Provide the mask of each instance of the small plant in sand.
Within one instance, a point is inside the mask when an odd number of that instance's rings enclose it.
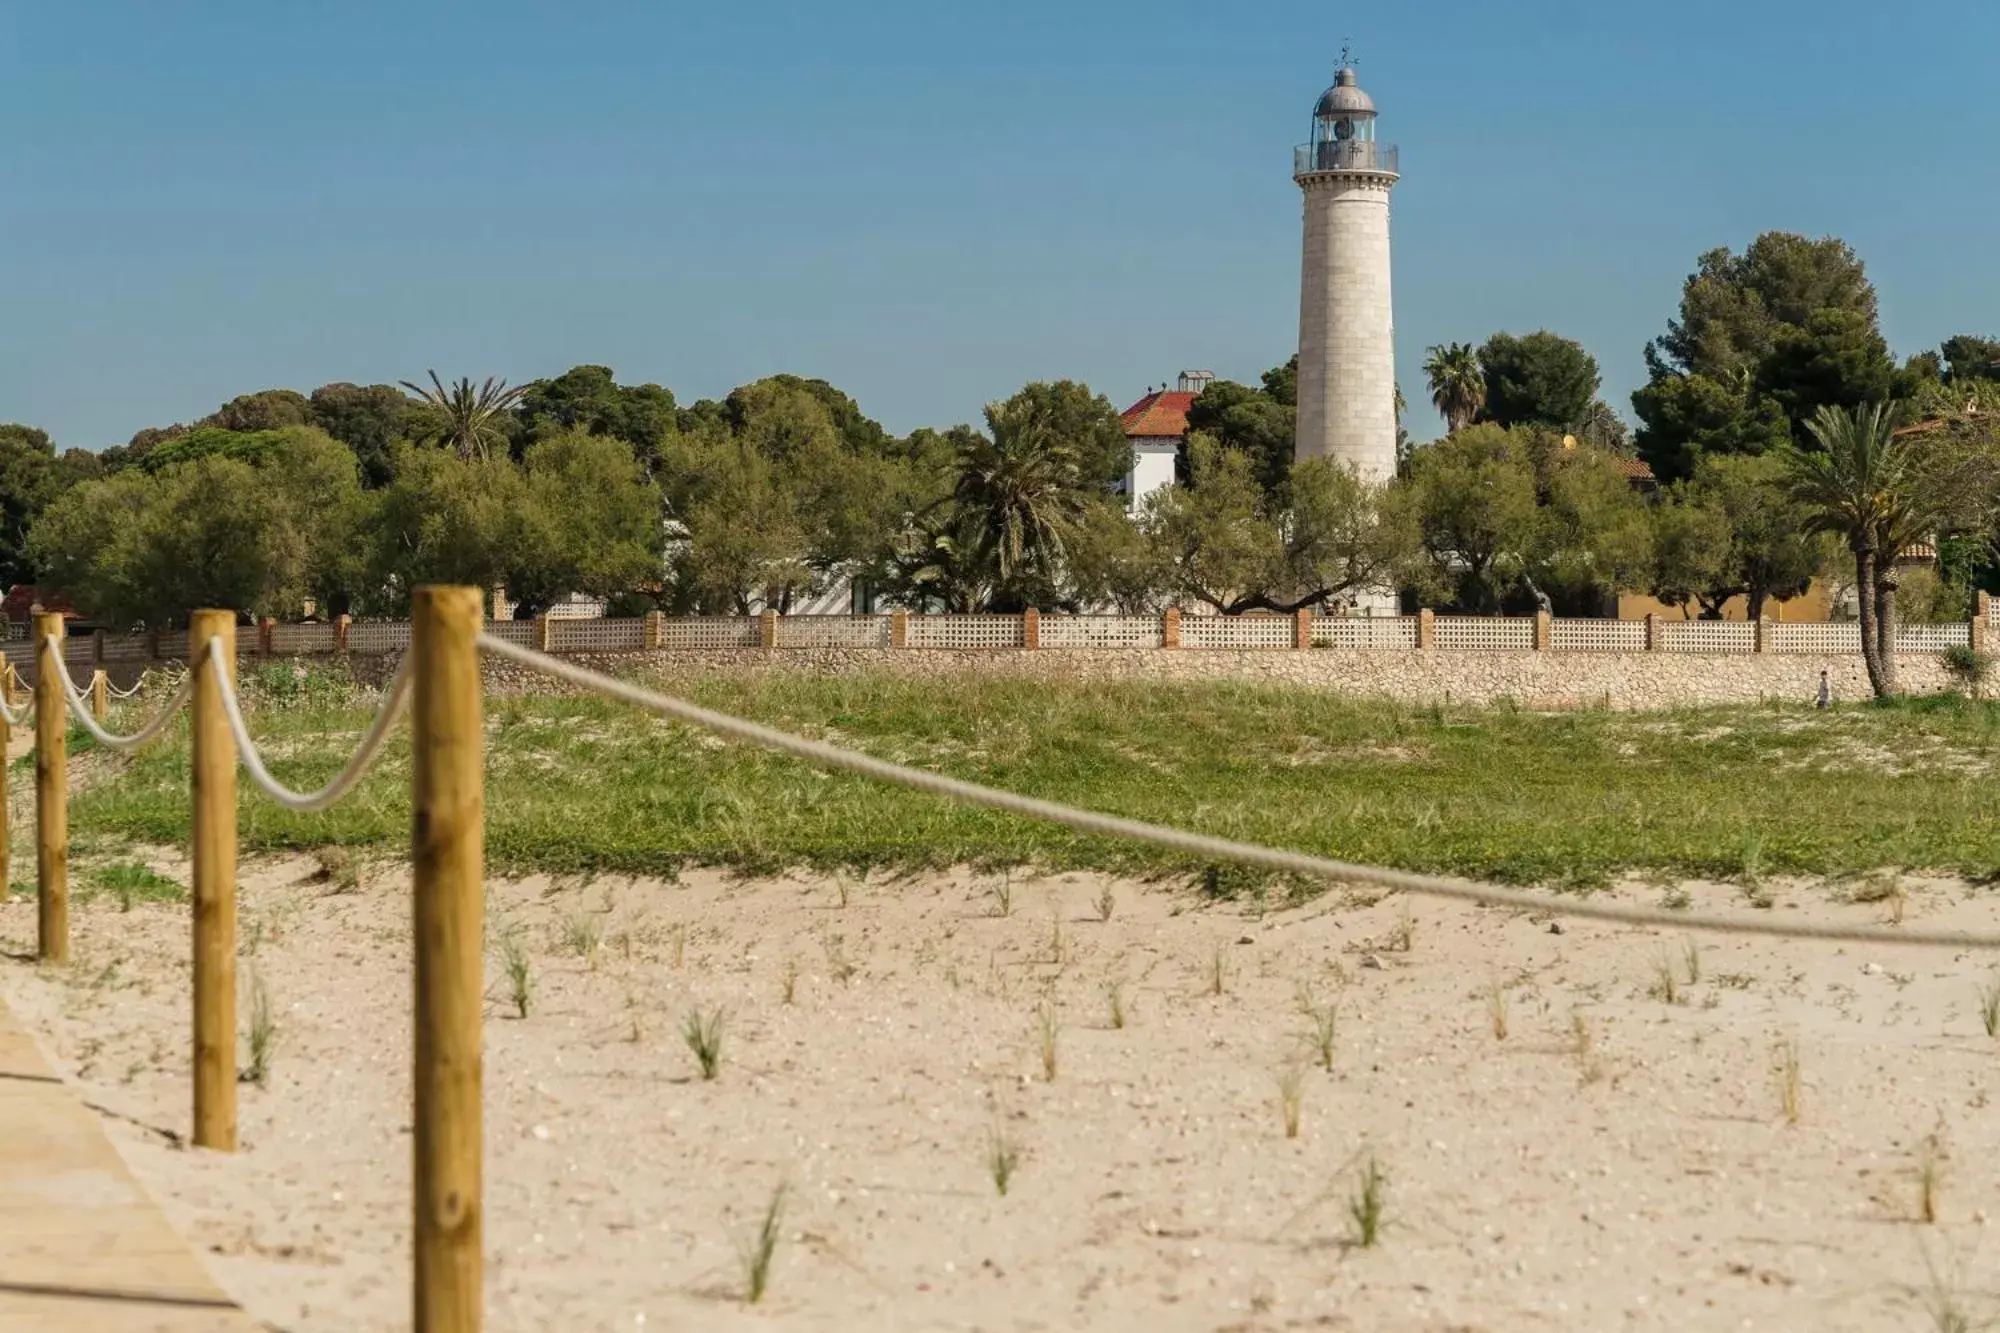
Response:
[[[1702,976],[1702,968],[1699,947],[1695,940],[1688,938],[1683,940],[1682,957],[1687,985],[1698,985]]]
[[[271,1062],[278,1035],[278,1024],[268,991],[260,975],[253,975],[248,1038],[249,1044],[249,1063],[239,1076],[240,1081],[263,1087],[267,1085]]]
[[[780,1237],[780,1229],[787,1189],[781,1182],[774,1191],[757,1230],[740,1248],[744,1272],[745,1299],[748,1304],[759,1304],[768,1290],[772,1264]]]
[[[992,886],[990,891],[994,901],[996,915],[1004,918],[1012,915],[1014,897],[1011,870],[1005,870],[998,881]]]
[[[1585,1083],[1593,1083],[1602,1076],[1602,1069],[1596,1055],[1595,1042],[1595,1028],[1589,1016],[1581,1010],[1573,1010],[1571,1017],[1571,1051],[1578,1064],[1581,1080]]]
[[[1509,1032],[1509,1002],[1507,994],[1501,982],[1496,979],[1489,983],[1486,992],[1487,1009],[1491,1029],[1496,1040],[1505,1040]]]
[[[1128,1015],[1124,991],[1124,981],[1115,978],[1106,985],[1107,1014],[1109,1025],[1113,1030],[1122,1030],[1126,1026]]]
[[[2000,973],[1996,973],[1990,981],[1979,989],[1980,1013],[1985,1032],[1990,1037],[2000,1038]]]
[[[1917,1219],[1925,1224],[1935,1224],[1939,1217],[1939,1204],[1945,1156],[1943,1123],[1941,1118],[1938,1126],[1918,1144],[1916,1173],[1918,1190]]]
[[[1059,967],[1064,963],[1066,955],[1066,944],[1062,927],[1061,917],[1059,913],[1051,917],[1051,929],[1048,947],[1048,962],[1052,965]]]
[[[987,1148],[987,1168],[998,1195],[1004,1198],[1008,1193],[1011,1180],[1019,1163],[1019,1147],[1007,1134],[1003,1126],[997,1120],[989,1129]]]
[[[358,891],[358,871],[353,853],[346,847],[331,845],[316,849],[314,856],[317,866],[316,879],[330,886],[330,893],[346,894]]]
[[[1297,1008],[1310,1025],[1307,1040],[1315,1059],[1326,1072],[1333,1071],[1338,1023],[1338,1006],[1336,1001],[1317,1001],[1308,985],[1301,984],[1297,991]]]
[[[1774,1069],[1781,1112],[1786,1123],[1792,1125],[1799,1124],[1801,1112],[1802,1083],[1801,1054],[1797,1036],[1790,1036],[1777,1043]]]
[[[798,964],[796,958],[788,958],[781,979],[781,999],[783,1004],[790,1005],[794,1004],[799,972]]]
[[[1355,1189],[1348,1202],[1348,1215],[1351,1226],[1351,1243],[1361,1248],[1372,1248],[1378,1243],[1383,1222],[1385,1201],[1386,1179],[1374,1154],[1370,1153],[1358,1175]]]
[[[1389,937],[1388,948],[1395,952],[1408,953],[1413,950],[1417,927],[1417,923],[1406,900],[1400,906],[1398,920]]]
[[[563,929],[563,940],[566,947],[575,956],[585,959],[591,968],[595,969],[602,938],[602,920],[588,911],[579,911],[566,918]]]
[[[1116,901],[1112,885],[1106,884],[1096,897],[1094,905],[1100,922],[1110,922],[1115,911]]]
[[[518,1019],[525,1020],[529,1015],[532,1002],[531,964],[528,957],[515,936],[509,932],[501,937],[502,962],[509,989],[509,998]]]
[[[1052,1083],[1058,1075],[1059,1057],[1060,1015],[1053,1001],[1044,999],[1036,1008],[1036,1030],[1044,1080]]]
[[[1930,1284],[1922,1293],[1925,1311],[1936,1333],[1989,1333],[2000,1326],[2000,1317],[1991,1309],[1977,1310],[1965,1292],[1965,1285],[1959,1263],[1949,1251],[1942,1272],[1928,1246],[1921,1246]]]
[[[1669,1005],[1679,1004],[1681,1000],[1680,982],[1675,960],[1663,953],[1654,962],[1654,979],[1650,994]]]
[[[1281,1068],[1277,1076],[1277,1085],[1282,1124],[1286,1139],[1297,1139],[1299,1132],[1304,1085],[1304,1064],[1292,1063]]]
[[[1220,997],[1226,993],[1228,978],[1228,963],[1223,946],[1217,945],[1213,951],[1209,973],[1209,994]]]
[[[683,1040],[696,1060],[703,1081],[714,1081],[719,1070],[722,1052],[724,1025],[724,1011],[718,1007],[704,1014],[699,1006],[694,1006],[685,1017],[682,1030]]]
[[[676,970],[680,970],[684,965],[687,936],[687,927],[684,922],[675,925],[670,935],[670,948],[671,966]]]
[[[851,884],[848,875],[843,872],[835,871],[833,878],[833,883],[839,908],[844,909],[848,907],[851,899]]]

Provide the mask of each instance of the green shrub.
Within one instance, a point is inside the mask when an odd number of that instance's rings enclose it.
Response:
[[[1955,645],[1945,649],[1940,656],[1940,663],[1949,678],[1961,689],[1976,691],[1983,686],[1992,673],[1993,659],[1991,654],[1962,645]]]

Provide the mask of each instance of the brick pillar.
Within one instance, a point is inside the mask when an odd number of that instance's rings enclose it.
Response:
[[[1644,618],[1644,649],[1649,652],[1662,651],[1662,640],[1657,613],[1648,612]]]
[[[346,653],[348,646],[351,623],[351,617],[345,613],[336,618],[334,625],[334,652]]]
[[[1969,645],[1974,652],[1982,652],[1986,650],[1988,623],[1984,615],[1977,616],[1969,622]]]
[[[908,647],[908,636],[909,614],[906,609],[898,608],[891,612],[890,635],[892,649],[904,649]]]
[[[547,654],[553,650],[553,633],[552,618],[545,613],[535,618],[536,633],[535,638],[537,651]]]
[[[1990,624],[1993,618],[1992,599],[1990,594],[1982,590],[1977,593],[1975,611],[1977,618]]]
[[[1436,645],[1435,611],[1427,607],[1419,609],[1417,617],[1417,648],[1425,650],[1434,649]]]
[[[656,609],[647,613],[644,620],[643,645],[646,650],[657,650],[662,646],[664,634],[664,613]]]
[[[489,620],[496,622],[510,620],[512,616],[506,601],[506,590],[504,585],[495,585],[491,588]]]
[[[1037,650],[1040,646],[1039,640],[1040,618],[1038,608],[1030,607],[1025,609],[1022,615],[1022,644],[1024,649]]]
[[[1549,651],[1552,639],[1552,618],[1549,612],[1538,609],[1534,615],[1532,638],[1533,650],[1538,651]]]
[[[760,616],[760,643],[762,648],[768,651],[776,649],[778,637],[778,614],[774,609],[766,607]]]
[[[1162,619],[1162,647],[1170,649],[1177,649],[1181,647],[1181,609],[1177,606],[1171,606],[1165,609]]]
[[[274,618],[268,616],[261,619],[258,624],[257,650],[260,655],[269,656],[273,654],[273,633],[276,623]]]
[[[1306,650],[1312,647],[1312,628],[1313,614],[1310,607],[1299,608],[1294,617],[1293,648],[1297,650]]]

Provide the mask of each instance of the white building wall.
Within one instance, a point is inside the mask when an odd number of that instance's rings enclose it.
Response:
[[[1342,173],[1303,177],[1304,215],[1299,352],[1297,458],[1331,456],[1353,466],[1365,477],[1380,482],[1394,476],[1396,463],[1395,375],[1389,213],[1393,177],[1363,173]]]
[[[1147,495],[1175,483],[1179,441],[1170,437],[1143,437],[1132,440],[1132,466],[1127,478],[1126,489],[1129,513],[1138,514]]]

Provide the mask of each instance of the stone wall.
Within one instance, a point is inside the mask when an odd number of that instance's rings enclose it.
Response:
[[[943,680],[969,674],[1034,679],[1131,680],[1235,680],[1420,702],[1512,702],[1535,708],[1591,707],[1645,708],[1783,700],[1804,703],[1814,698],[1821,669],[1828,671],[1836,701],[1855,701],[1871,694],[1859,656],[1759,655],[1713,656],[1672,653],[1439,652],[1107,649],[922,651],[829,648],[769,652],[758,650],[662,651],[574,656],[566,659],[616,675],[792,672],[819,675],[883,672]],[[488,684],[498,692],[562,692],[567,688],[512,663],[487,661]],[[1899,656],[1902,686],[1910,693],[1939,692],[1947,682],[1935,654]]]

